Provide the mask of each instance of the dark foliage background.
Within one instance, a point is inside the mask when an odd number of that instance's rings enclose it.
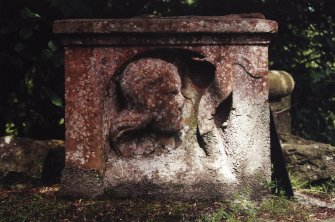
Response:
[[[270,68],[286,70],[294,76],[296,83],[292,111],[294,133],[312,139],[335,144],[335,26],[334,22],[335,8],[334,0],[201,0],[132,0],[0,0],[0,135],[15,135],[41,139],[64,138],[64,116],[63,97],[64,93],[63,64],[63,51],[52,31],[52,24],[55,19],[76,18],[114,18],[131,17],[146,14],[153,14],[165,16],[180,15],[223,15],[233,13],[240,13],[261,12],[268,18],[279,22],[279,33],[272,43],[270,49]]]

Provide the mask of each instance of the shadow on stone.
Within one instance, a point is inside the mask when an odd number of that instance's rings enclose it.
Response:
[[[275,186],[272,191],[278,195],[280,191],[284,191],[285,195],[289,197],[293,197],[293,191],[286,165],[283,154],[281,145],[279,140],[274,121],[272,112],[271,111],[270,124],[270,129],[271,151],[271,160],[273,168],[272,171],[272,182],[273,182]]]

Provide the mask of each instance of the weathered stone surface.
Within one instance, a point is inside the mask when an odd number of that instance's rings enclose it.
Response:
[[[76,34],[81,33],[131,33],[245,33],[277,33],[277,23],[274,21],[266,20],[262,14],[251,14],[239,15],[235,15],[219,16],[191,16],[147,18],[143,18],[139,17],[130,19],[95,19],[65,20],[55,21],[53,29],[55,33],[72,33]]]
[[[285,97],[278,100],[271,101],[270,103],[276,127],[278,134],[291,134],[291,106],[292,108],[291,100],[291,96],[289,95],[290,96],[285,96]]]
[[[290,112],[291,108],[291,97],[290,95],[293,91],[295,83],[291,75],[285,71],[279,70],[269,70],[269,98],[273,116],[275,121],[276,129],[279,134],[291,134],[291,116]]]
[[[269,73],[269,96],[271,100],[273,100],[280,99],[289,95],[293,92],[294,87],[295,83],[291,75],[288,73],[284,71],[280,70],[270,70]]]
[[[120,88],[121,92],[124,97],[125,108],[119,113],[111,128],[111,139],[113,142],[114,148],[117,153],[124,157],[158,154],[175,148],[177,142],[173,135],[182,129],[182,109],[185,102],[185,99],[181,93],[181,80],[176,66],[160,59],[148,58],[144,58],[128,65],[120,77]],[[145,128],[147,132],[139,133]],[[133,135],[135,130],[137,135]]]
[[[54,26],[54,32],[62,35],[64,45],[82,45],[82,44],[94,46],[101,45],[119,46],[124,45],[176,45],[188,44],[199,45],[219,45],[245,42],[245,36],[247,36],[249,44],[261,43],[266,44],[271,37],[271,33],[277,33],[278,26],[276,22],[264,19],[264,15],[256,14],[248,15],[234,15],[211,17],[202,16],[150,18],[112,19],[72,19],[55,21]],[[197,36],[194,36],[195,32]]]
[[[243,190],[249,190],[253,196],[260,195],[263,185],[269,181],[271,173],[269,134],[268,73],[268,44],[272,35],[277,29],[277,24],[257,15],[232,15],[224,17],[135,18],[131,19],[96,20],[77,20],[55,21],[54,32],[61,34],[65,46],[66,100],[66,168],[62,182],[63,191],[66,195],[81,196],[99,196],[105,189],[114,197],[132,197],[183,199],[214,199],[231,197],[233,193]],[[72,172],[76,172],[77,182],[85,185],[76,187],[72,179]],[[100,175],[103,182],[94,183],[95,174]],[[90,186],[94,186],[94,191],[86,195]]]
[[[62,186],[60,191],[62,195],[67,197],[74,198],[98,198],[104,194],[104,186],[103,179],[100,173],[94,170],[81,169],[77,169],[72,167],[73,168],[65,168],[62,173]]]
[[[0,137],[0,176],[2,186],[14,186],[19,184],[27,186],[39,184],[52,183],[60,181],[61,172],[64,166],[64,158],[65,154],[64,147],[64,141],[57,140],[45,141],[35,140],[24,138]]]
[[[293,173],[300,179],[303,181],[314,182],[320,181],[327,180],[334,177],[335,167],[335,147],[331,146],[331,145],[308,140],[303,139],[303,138],[291,135],[281,135],[281,139],[282,143],[283,153],[287,162],[292,168]]]

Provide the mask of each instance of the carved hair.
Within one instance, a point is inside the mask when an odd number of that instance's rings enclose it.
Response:
[[[178,75],[178,71],[176,66],[160,59],[154,58],[145,58],[129,64],[122,74],[120,79],[120,83],[121,89],[127,101],[129,106],[132,106],[132,108],[144,108],[150,110],[154,108],[157,103],[156,99],[159,94],[169,89],[174,82],[171,83],[171,78]]]

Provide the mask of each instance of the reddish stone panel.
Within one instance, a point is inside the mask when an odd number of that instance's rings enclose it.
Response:
[[[101,121],[100,99],[99,91],[96,90],[99,85],[99,79],[95,77],[95,59],[93,55],[93,48],[65,48],[65,86],[66,90],[65,94],[66,106],[65,115],[66,121],[66,165],[69,167],[74,167],[100,170],[104,164],[101,157],[103,155],[100,141],[101,139],[101,129],[100,125]]]
[[[110,86],[109,82],[113,74],[115,74],[118,68],[137,52],[137,50],[124,51],[124,49],[116,48],[67,47],[65,50],[65,63],[66,111],[66,160],[67,166],[82,168],[93,169],[103,171],[109,149],[109,143],[107,139],[108,131],[103,126],[111,121],[106,121],[106,113],[112,112],[115,108],[110,107],[110,111],[106,111],[105,106],[108,105],[109,99],[108,90]]]

